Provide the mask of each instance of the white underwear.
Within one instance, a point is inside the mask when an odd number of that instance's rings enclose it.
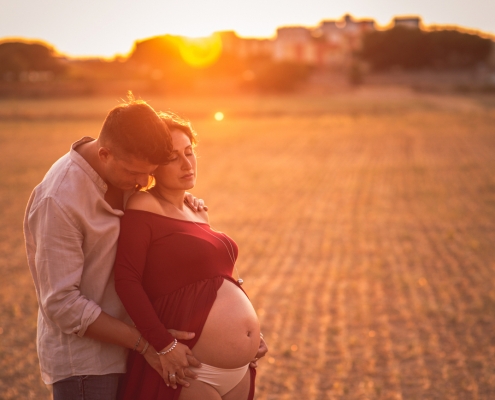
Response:
[[[215,388],[221,397],[231,390],[241,381],[249,367],[249,364],[246,365],[239,368],[231,369],[225,369],[219,368],[202,363],[201,368],[191,367],[188,368],[198,376],[197,380],[208,384]]]

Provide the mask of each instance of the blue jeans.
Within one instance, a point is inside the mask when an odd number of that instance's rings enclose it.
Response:
[[[53,400],[115,400],[117,395],[119,380],[123,374],[115,373],[114,374],[100,375],[95,375],[73,376],[54,383],[53,386]]]

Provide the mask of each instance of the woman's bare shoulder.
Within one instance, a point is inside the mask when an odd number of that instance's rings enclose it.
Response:
[[[138,191],[131,196],[128,200],[126,204],[126,209],[130,209],[160,213],[162,212],[160,205],[157,199],[151,194],[147,192],[143,191]]]
[[[204,210],[200,211],[197,211],[195,214],[201,221],[202,222],[210,224],[209,223],[209,219],[208,212]]]

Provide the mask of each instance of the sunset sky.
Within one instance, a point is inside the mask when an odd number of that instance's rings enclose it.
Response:
[[[374,18],[380,26],[388,24],[395,15],[421,15],[425,24],[456,25],[488,33],[495,34],[495,0],[349,0],[342,2],[327,0],[253,0],[249,1],[219,0],[90,0],[83,1],[64,0],[0,0],[0,39],[19,37],[29,39],[41,39],[55,46],[59,52],[73,56],[101,56],[110,57],[118,53],[124,54],[130,51],[135,40],[168,33],[197,37],[208,35],[217,30],[235,30],[242,36],[272,37],[277,27],[287,25],[300,25],[315,26],[323,19],[338,19],[348,12],[357,18]]]

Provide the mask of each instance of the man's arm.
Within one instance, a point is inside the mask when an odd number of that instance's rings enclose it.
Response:
[[[133,350],[140,335],[137,329],[103,312],[98,304],[82,295],[79,289],[84,263],[84,254],[82,248],[84,237],[76,223],[67,214],[53,198],[46,198],[34,209],[30,211],[25,225],[26,233],[34,244],[30,249],[34,254],[35,271],[36,277],[35,281],[40,301],[40,310],[49,323],[56,325],[64,334],[75,334],[122,346]],[[150,345],[145,357],[150,365],[161,374],[161,362]],[[179,339],[191,339],[195,334],[184,332],[173,332],[173,336]],[[147,342],[142,338],[136,350],[140,352]],[[191,359],[189,364],[194,365],[198,364],[195,359]],[[191,372],[190,377],[194,377]]]
[[[39,297],[40,309],[47,322],[57,326],[64,334],[71,334],[75,333],[82,337],[90,324],[94,322],[101,312],[100,305],[82,295],[79,288],[84,264],[84,256],[82,248],[84,239],[82,231],[53,198],[44,198],[27,217],[27,227],[34,243],[34,255],[32,271],[36,276],[35,281]]]

